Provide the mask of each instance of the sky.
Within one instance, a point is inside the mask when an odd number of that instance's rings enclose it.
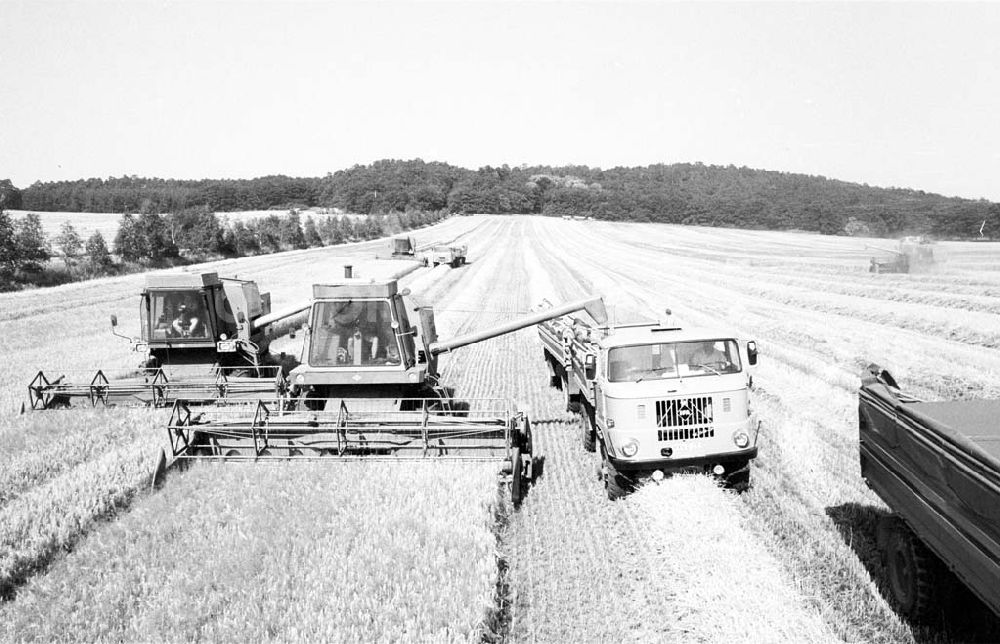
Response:
[[[739,166],[818,175],[877,186],[911,188],[953,196],[1000,201],[1000,4],[872,3],[485,2],[147,2],[0,0],[0,176],[23,188],[37,181],[132,175],[171,178],[247,178],[271,174],[315,176],[384,158],[444,161],[461,167],[578,164],[605,168],[683,162]]]

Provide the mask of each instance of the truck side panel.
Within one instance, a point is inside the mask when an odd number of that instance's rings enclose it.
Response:
[[[913,531],[994,611],[1000,614],[1000,472],[986,467],[981,459],[963,448],[961,443],[909,411],[883,384],[875,383],[862,386],[859,410],[861,474],[876,493],[907,522]]]

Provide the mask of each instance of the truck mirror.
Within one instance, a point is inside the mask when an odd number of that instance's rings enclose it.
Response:
[[[748,341],[747,346],[748,360],[750,365],[752,366],[757,364],[758,357],[758,353],[757,348],[755,341]]]
[[[592,354],[587,354],[584,360],[585,374],[585,378],[589,380],[594,379],[596,375],[596,356]]]
[[[116,315],[112,314],[110,317],[110,322],[112,327],[117,327],[118,322],[117,317]]]

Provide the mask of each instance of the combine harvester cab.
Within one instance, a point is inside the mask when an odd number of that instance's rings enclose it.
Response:
[[[288,397],[255,401],[225,401],[193,413],[184,400],[176,402],[169,429],[174,459],[216,457],[251,460],[298,457],[491,460],[504,463],[504,471],[512,476],[512,498],[519,504],[528,483],[537,474],[538,460],[534,459],[529,419],[508,401],[499,399],[455,399],[453,388],[441,384],[437,357],[442,353],[508,333],[581,309],[604,310],[600,298],[579,301],[482,331],[446,340],[438,340],[432,308],[420,308],[421,338],[409,322],[405,299],[409,291],[399,291],[396,280],[346,279],[336,283],[314,285],[312,305],[303,346],[302,363],[291,372]]]
[[[934,619],[940,612],[942,598],[953,592],[946,570],[951,570],[981,601],[1000,617],[1000,426],[995,422],[1000,412],[1000,400],[972,399],[926,402],[902,392],[893,377],[876,365],[869,365],[859,391],[859,452],[862,478],[894,512],[879,519],[877,539],[888,574],[888,588],[902,614],[916,622]]]
[[[583,420],[583,448],[601,453],[600,475],[610,500],[621,498],[643,480],[658,481],[675,472],[701,472],[714,475],[736,491],[749,487],[749,462],[756,457],[759,423],[750,405],[751,385],[750,367],[758,362],[755,342],[741,343],[731,331],[693,328],[685,329],[665,324],[594,326],[578,319],[559,319],[538,326],[552,386],[563,391],[568,410],[580,413]]]
[[[41,370],[28,386],[31,409],[48,409],[70,406],[73,400],[84,399],[91,405],[134,405],[165,406],[181,396],[189,400],[212,400],[218,398],[279,395],[285,386],[281,366],[263,364],[270,340],[270,325],[304,311],[308,303],[277,313],[271,312],[269,295],[260,293],[256,282],[218,277],[217,273],[158,273],[148,275],[140,299],[140,337],[132,338],[117,333],[117,316],[111,316],[112,334],[130,341],[132,350],[143,355],[138,373],[120,378],[110,377],[103,371],[60,371],[58,377],[49,377]]]

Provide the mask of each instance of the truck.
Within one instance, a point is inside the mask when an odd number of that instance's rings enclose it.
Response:
[[[452,268],[456,268],[466,263],[467,245],[455,245],[439,244],[432,247],[430,255],[430,260],[434,266],[445,264],[449,264]]]
[[[950,582],[956,577],[993,612],[1000,616],[1000,423],[1000,400],[974,399],[928,402],[903,392],[891,374],[874,363],[865,370],[859,391],[859,451],[861,474],[867,484],[892,511],[879,519],[876,538],[887,572],[889,590],[901,614],[917,622],[933,619],[940,603],[949,593]]]
[[[682,472],[709,473],[739,492],[750,487],[749,463],[756,457],[760,424],[751,405],[752,378],[748,369],[757,363],[757,349],[755,341],[742,342],[732,331],[704,328],[685,328],[665,322],[618,325],[593,324],[578,316],[564,317],[540,324],[538,330],[552,386],[563,392],[567,409],[582,416],[582,444],[585,451],[600,451],[600,474],[609,500],[620,499],[646,480],[660,481],[667,475]]]

